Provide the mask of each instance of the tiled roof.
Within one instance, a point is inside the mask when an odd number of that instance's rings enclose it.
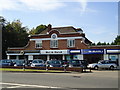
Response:
[[[77,32],[79,30],[74,28],[75,27],[69,26],[67,27],[55,27],[50,30],[56,30],[60,32],[61,33],[66,33]],[[46,34],[48,32],[48,28],[46,29],[39,34]],[[80,28],[78,29],[81,31],[82,31]]]

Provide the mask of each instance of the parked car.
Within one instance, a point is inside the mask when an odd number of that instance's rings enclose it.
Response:
[[[14,65],[12,61],[13,60],[9,60],[5,59],[7,60],[0,60],[0,66],[13,66]]]
[[[33,60],[28,60],[27,62],[27,66],[31,66],[31,64]]]
[[[26,66],[25,60],[12,60],[12,61],[14,64],[14,66],[23,66],[24,63]]]
[[[68,60],[69,62],[69,67],[84,67],[84,60]]]
[[[118,66],[114,63],[113,64],[111,60],[99,60],[101,61],[97,61],[99,62],[97,63],[90,64],[86,67],[96,69],[97,70],[99,68],[103,68],[114,69]]]
[[[61,60],[62,66],[63,67],[68,67],[69,65],[69,64],[68,60]]]
[[[45,63],[44,60],[40,59],[34,59],[31,63],[31,67],[45,67]]]
[[[62,67],[62,62],[59,60],[47,60],[46,63],[47,66],[50,67]]]

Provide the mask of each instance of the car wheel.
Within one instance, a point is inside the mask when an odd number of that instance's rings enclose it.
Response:
[[[114,68],[114,66],[110,66],[110,70],[113,70]]]
[[[96,66],[94,68],[95,70],[99,70],[97,69],[100,67]]]

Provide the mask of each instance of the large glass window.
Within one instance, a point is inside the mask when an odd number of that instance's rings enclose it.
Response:
[[[57,48],[58,46],[58,40],[51,40],[50,43],[50,47],[53,48]]]
[[[70,47],[75,47],[75,40],[73,39],[69,39],[67,42],[67,46]]]
[[[36,41],[36,48],[42,48],[42,40],[38,40],[40,41]]]

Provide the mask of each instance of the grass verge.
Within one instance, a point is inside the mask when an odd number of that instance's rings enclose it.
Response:
[[[19,69],[7,68],[0,68],[0,71],[9,71],[22,72],[26,71],[27,72],[57,72],[55,73],[59,72],[64,73],[65,71],[52,70],[41,70],[29,69]],[[67,71],[65,72],[69,72],[71,71]]]

